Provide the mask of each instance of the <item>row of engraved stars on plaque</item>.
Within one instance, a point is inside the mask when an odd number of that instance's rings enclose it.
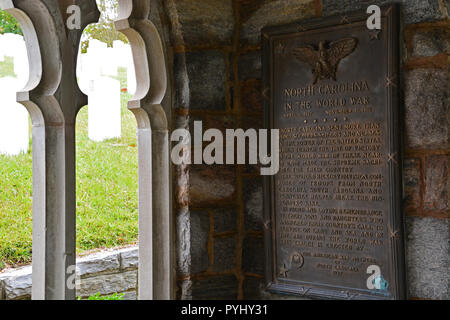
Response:
[[[320,121],[316,119],[315,119],[311,121],[314,123],[318,123]],[[328,120],[329,119],[325,118],[324,117],[323,122],[327,123],[325,122],[328,122]],[[338,118],[333,118],[333,121],[336,122],[338,121]],[[349,119],[346,117],[343,118],[344,121],[348,121]],[[304,122],[306,125],[309,121],[305,119]]]

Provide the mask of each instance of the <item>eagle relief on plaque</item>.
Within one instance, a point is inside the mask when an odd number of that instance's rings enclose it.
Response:
[[[401,162],[402,164],[399,86],[399,11],[396,5],[382,6],[381,29],[370,30],[366,23],[368,16],[366,12],[302,21],[283,26],[267,27],[262,30],[265,124],[267,129],[280,129],[280,170],[278,174],[265,180],[264,214],[267,288],[270,292],[316,298],[361,299],[402,299],[406,296],[403,233]]]
[[[340,61],[352,53],[356,48],[359,41],[355,38],[346,38],[328,43],[327,41],[320,41],[317,49],[309,45],[307,45],[298,47],[293,50],[293,55],[300,61],[308,64],[311,66],[313,75],[313,84],[316,84],[318,80],[331,79],[337,82],[336,75],[338,67]]]

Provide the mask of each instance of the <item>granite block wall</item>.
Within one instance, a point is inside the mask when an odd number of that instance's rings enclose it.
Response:
[[[404,98],[404,177],[406,238],[409,297],[423,299],[448,299],[448,154],[448,150],[449,34],[448,1],[440,0],[367,1],[349,0],[207,0],[198,1],[167,0],[162,3],[164,20],[168,25],[169,33],[167,46],[173,49],[174,98],[172,124],[174,128],[192,128],[193,121],[202,120],[205,128],[262,128],[261,60],[260,31],[263,26],[284,24],[309,18],[341,14],[366,8],[370,4],[401,3],[402,19],[402,91]],[[264,258],[262,208],[262,180],[255,166],[213,166],[192,165],[176,167],[173,182],[177,237],[177,299],[248,298],[281,298],[264,292]]]
[[[137,294],[138,247],[131,247],[118,250],[107,250],[82,257],[77,260],[77,272],[79,284],[77,291],[77,297],[84,299],[88,298],[99,293],[104,296],[120,293],[124,293],[124,300],[136,300]],[[32,280],[32,270],[31,266],[11,270],[6,270],[0,274],[0,300],[27,300],[31,299]]]
[[[450,43],[449,0],[399,0],[395,1],[325,0],[152,0],[151,19],[160,31],[166,49],[170,83],[164,105],[171,121],[171,129],[184,128],[192,130],[194,121],[202,120],[204,129],[262,128],[262,75],[260,33],[262,27],[289,23],[315,17],[323,17],[336,14],[343,15],[350,11],[363,9],[370,4],[400,3],[402,14],[401,44],[402,50],[402,81],[404,136],[404,211],[406,230],[406,255],[408,294],[410,299],[448,299],[449,243],[448,179],[449,135],[449,57]],[[264,289],[263,197],[262,180],[257,166],[185,165],[174,167],[172,175],[176,267],[176,299],[296,299],[292,296],[278,296],[267,293]],[[126,291],[126,299],[136,299],[136,286],[137,251],[132,249],[104,254],[80,262],[82,283],[78,294],[84,298],[96,293],[107,294]],[[7,274],[0,274],[0,299],[29,299],[31,285],[30,266]]]

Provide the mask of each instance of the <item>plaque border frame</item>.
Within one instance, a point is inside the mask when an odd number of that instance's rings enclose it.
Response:
[[[270,292],[278,294],[287,294],[316,299],[381,300],[392,300],[407,299],[406,279],[405,248],[404,228],[402,167],[403,151],[403,106],[400,87],[400,7],[397,3],[380,6],[382,15],[387,19],[387,28],[383,32],[386,38],[387,54],[387,68],[389,75],[387,95],[387,131],[388,135],[387,148],[394,159],[389,162],[389,191],[392,195],[390,203],[390,211],[388,225],[394,231],[394,235],[390,237],[389,267],[392,275],[391,283],[389,285],[392,290],[392,295],[381,292],[364,292],[360,289],[312,284],[305,283],[304,285],[280,283],[277,280],[274,251],[275,241],[274,212],[274,176],[264,176],[264,198],[263,202],[265,257],[265,273],[266,289]],[[342,15],[316,18],[280,26],[267,27],[263,28],[261,37],[263,80],[262,92],[264,113],[264,128],[273,129],[273,89],[272,85],[273,55],[272,37],[293,33],[302,33],[317,29],[359,22],[368,18],[368,14],[364,11],[357,11]]]

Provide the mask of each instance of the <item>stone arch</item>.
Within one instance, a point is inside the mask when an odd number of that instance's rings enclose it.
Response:
[[[117,14],[117,0],[96,0],[100,15],[99,19],[90,24],[83,29],[77,56],[77,83],[83,93],[87,95],[88,101],[76,116],[76,154],[77,206],[76,210],[77,224],[77,250],[93,250],[103,247],[118,247],[132,245],[136,242],[137,234],[138,198],[138,169],[136,133],[136,124],[132,112],[124,109],[127,102],[135,89],[134,82],[135,73],[132,63],[131,50],[126,39],[113,28],[112,20]],[[82,292],[85,284],[83,279],[80,292]],[[135,274],[133,286],[136,287]],[[105,220],[111,221],[105,226]],[[100,227],[104,232],[97,232]]]
[[[20,22],[25,31],[30,55],[31,77],[25,91],[18,94],[18,100],[30,110],[33,120],[33,279],[32,298],[36,300],[75,300],[75,237],[75,121],[77,113],[87,102],[86,96],[82,93],[76,82],[76,61],[82,30],[90,23],[97,22],[99,15],[95,0],[0,0],[0,7],[12,13]],[[139,299],[169,299],[173,297],[172,253],[172,220],[170,210],[170,174],[167,106],[162,106],[167,88],[167,79],[164,48],[156,28],[148,19],[150,12],[150,2],[145,0],[120,0],[120,15],[116,24],[132,41],[135,64],[142,66],[138,81],[139,86],[135,97],[128,106],[135,112],[138,122],[139,160],[140,224],[140,262]],[[81,28],[77,30],[68,30],[65,24],[66,8],[70,5],[78,5],[81,10]]]
[[[139,286],[138,299],[169,299],[173,298],[172,251],[172,220],[170,210],[170,196],[169,181],[170,177],[168,124],[166,112],[161,104],[166,95],[167,85],[167,73],[163,45],[158,32],[153,23],[148,20],[150,13],[150,1],[140,0],[119,0],[119,15],[115,23],[117,29],[126,35],[131,44],[134,62],[137,67],[137,90],[136,94],[129,103],[129,108],[135,114],[138,124],[139,180]]]
[[[30,63],[30,80],[22,92],[18,93],[17,98],[30,112],[33,126],[33,281],[32,296],[34,300],[53,299],[75,299],[75,286],[69,286],[70,278],[70,267],[75,265],[75,145],[74,122],[77,113],[86,99],[75,83],[75,72],[76,54],[81,34],[80,30],[66,30],[64,5],[78,4],[82,10],[82,23],[83,28],[92,20],[98,19],[95,1],[68,0],[63,2],[52,0],[1,0],[0,7],[13,15],[19,22],[24,31]]]
[[[0,269],[7,269],[10,264],[14,265],[31,261],[31,239],[32,234],[31,221],[32,208],[33,202],[31,198],[32,190],[32,160],[30,152],[30,144],[32,140],[30,134],[30,113],[36,125],[43,122],[42,114],[32,106],[28,108],[17,102],[17,94],[21,92],[35,88],[42,75],[41,62],[31,65],[28,58],[37,52],[30,52],[34,48],[26,48],[26,44],[38,41],[36,33],[29,18],[21,9],[8,7],[6,11],[0,10],[0,16],[4,17],[5,13],[11,17],[12,10],[17,19],[7,20],[13,26],[10,30],[6,29],[0,40],[0,73],[0,163],[0,184],[1,193],[0,206],[1,210],[0,225]],[[17,23],[23,26],[20,33],[16,28]]]

